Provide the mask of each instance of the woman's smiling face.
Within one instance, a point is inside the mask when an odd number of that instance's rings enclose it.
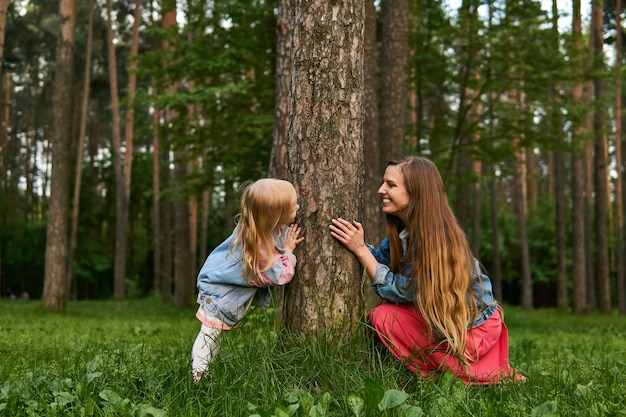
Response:
[[[397,216],[404,220],[402,214],[408,205],[410,200],[410,196],[406,187],[403,176],[398,165],[391,165],[386,168],[382,185],[378,188],[378,193],[382,198],[382,212],[391,215]]]

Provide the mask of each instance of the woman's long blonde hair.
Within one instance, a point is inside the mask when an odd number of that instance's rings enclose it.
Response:
[[[236,237],[232,248],[241,243],[244,264],[244,276],[248,281],[253,276],[271,268],[275,244],[274,237],[280,220],[283,215],[292,211],[297,199],[296,191],[293,185],[287,181],[269,178],[264,178],[251,183],[245,186],[241,200],[241,212],[239,218]]]
[[[410,156],[392,160],[387,166],[397,166],[404,180],[405,186],[410,196],[410,201],[404,212],[405,225],[397,216],[387,215],[387,228],[390,244],[392,271],[399,272],[411,263],[416,305],[429,324],[429,331],[433,337],[433,326],[449,343],[451,354],[460,360],[465,361],[466,332],[469,323],[476,319],[478,312],[477,300],[473,288],[473,274],[479,273],[466,237],[449,205],[443,181],[435,164],[426,158]],[[406,256],[402,261],[402,248],[398,233],[405,227],[409,234],[409,244]]]

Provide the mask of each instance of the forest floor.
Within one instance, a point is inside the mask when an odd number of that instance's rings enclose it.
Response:
[[[549,309],[526,312],[514,306],[505,306],[505,320],[510,330],[510,362],[529,378],[526,383],[506,383],[489,387],[468,387],[446,375],[435,381],[418,378],[373,342],[365,324],[349,344],[318,338],[307,340],[288,334],[276,325],[272,312],[251,312],[237,329],[225,333],[219,353],[208,377],[196,384],[191,381],[189,367],[191,347],[199,329],[194,308],[182,309],[163,304],[155,296],[143,299],[123,301],[70,301],[66,312],[53,314],[45,311],[38,300],[0,300],[0,416],[303,416],[573,416],[614,416],[626,414],[626,318],[618,315],[595,315],[575,316]]]

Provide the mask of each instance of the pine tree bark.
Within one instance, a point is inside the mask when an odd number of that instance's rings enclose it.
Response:
[[[383,21],[382,36],[380,118],[380,140],[382,163],[384,165],[393,158],[404,155],[405,151],[405,139],[408,96],[408,60],[409,44],[408,40],[409,28],[408,22],[409,14],[408,0],[382,0],[382,17]]]
[[[624,250],[625,246],[624,217],[623,209],[624,205],[624,194],[623,190],[624,174],[624,165],[622,139],[622,80],[620,76],[622,65],[622,30],[616,30],[615,55],[615,62],[614,73],[616,74],[615,79],[615,157],[618,167],[617,172],[615,192],[616,196],[616,225],[617,229],[616,246],[617,278],[617,288],[618,312],[621,314],[626,314],[626,276],[625,267],[626,267]],[[616,13],[615,28],[622,28],[621,13]],[[616,11],[622,11],[622,0],[616,0]]]
[[[93,32],[93,18],[94,0],[90,0],[89,12],[87,41],[85,57],[85,68],[83,90],[83,95],[81,105],[81,114],[76,161],[76,168],[73,195],[72,213],[70,235],[70,242],[68,259],[67,276],[68,294],[72,294],[72,289],[76,286],[72,284],[73,276],[73,270],[74,252],[77,241],[77,234],[80,203],[80,193],[82,181],[83,159],[87,120],[87,114],[89,99],[91,67],[91,56]]]
[[[57,39],[56,64],[53,99],[52,158],[51,193],[49,201],[49,206],[45,260],[44,288],[42,298],[42,303],[46,308],[57,311],[65,310],[68,299],[68,294],[66,282],[67,270],[67,250],[68,228],[67,212],[69,203],[70,156],[69,148],[72,129],[73,67],[73,52],[75,36],[76,12],[76,0],[61,0],[59,8],[60,14],[60,31]]]
[[[125,122],[125,142],[124,173],[125,185],[126,205],[125,210],[128,214],[129,208],[132,172],[132,166],[134,147],[134,130],[135,108],[135,100],[137,85],[138,52],[139,48],[139,28],[141,20],[141,0],[135,0],[135,7],[133,15],[133,28],[129,61],[129,77],[127,93],[127,106]]]
[[[160,186],[161,188],[160,173],[160,148],[159,127],[161,111],[157,107],[153,110],[152,129],[152,141],[153,145],[152,166],[153,190],[152,197],[152,236],[153,258],[153,292],[161,294],[162,271],[161,230],[161,212],[160,207],[161,203]],[[156,83],[153,78],[152,87],[152,96],[156,100],[157,92]]]
[[[492,231],[492,267],[490,273],[490,277],[493,283],[493,289],[496,300],[502,301],[504,296],[503,292],[501,268],[500,245],[499,224],[498,197],[496,182],[496,174],[493,165],[491,165],[489,171],[490,176],[489,176],[490,204],[490,212]]]
[[[383,239],[385,231],[384,218],[381,212],[381,199],[377,192],[380,185],[386,162],[383,163],[381,156],[381,146],[379,122],[378,93],[377,89],[378,83],[379,61],[380,56],[377,37],[377,18],[374,0],[365,0],[364,42],[364,95],[363,99],[364,113],[363,146],[365,171],[364,186],[364,227],[367,233],[366,240],[371,243],[377,245]]]
[[[112,121],[112,143],[114,160],[116,197],[115,201],[116,213],[114,275],[114,284],[113,295],[115,300],[123,300],[125,296],[126,264],[127,235],[128,223],[128,207],[123,155],[122,156],[120,109],[119,100],[116,57],[114,41],[112,9],[112,0],[107,0],[106,4],[107,10],[107,39],[111,103]]]
[[[604,101],[604,79],[598,74],[593,81],[594,91],[594,109],[593,126],[595,143],[594,148],[594,163],[596,187],[595,200],[596,230],[596,261],[599,303],[600,311],[606,314],[611,312],[608,245],[608,198],[609,194],[608,179],[607,142],[605,128],[604,106],[600,103]],[[595,0],[592,5],[592,42],[595,73],[599,74],[604,70],[603,55],[603,0]]]
[[[174,204],[168,194],[163,197],[162,205],[163,211],[163,244],[162,283],[161,297],[163,302],[170,302],[172,299],[172,283],[176,280],[173,276],[174,264],[173,244],[172,231],[172,227],[176,229],[173,220],[175,210]],[[162,144],[163,156],[162,172],[163,188],[168,189],[175,186],[170,167],[171,161],[170,154],[172,147],[171,140],[172,142],[171,134],[168,132]],[[176,0],[162,0],[162,28],[166,31],[177,25],[176,18]],[[164,118],[166,123],[173,119],[173,113],[170,108],[166,108]],[[162,45],[165,55],[169,55],[170,42],[167,38]],[[166,85],[163,89],[168,90],[174,87],[170,85]]]
[[[594,185],[594,173],[593,166],[594,162],[593,151],[594,143],[589,140],[582,141],[583,155],[584,200],[585,248],[586,270],[585,274],[586,282],[586,296],[587,310],[590,312],[596,312],[598,308],[597,302],[596,279],[594,265],[593,215],[594,209],[593,205]],[[588,134],[593,131],[593,114],[590,109],[593,107],[592,98],[592,82],[587,82],[584,86],[584,91],[585,125],[585,132]]]
[[[337,338],[347,338],[353,334],[362,311],[360,266],[356,258],[330,235],[328,227],[332,218],[341,217],[352,220],[362,220],[363,162],[363,46],[364,4],[362,0],[341,0],[334,2],[313,2],[306,0],[294,0],[292,4],[293,31],[292,90],[294,101],[292,120],[289,131],[289,178],[296,184],[300,198],[299,223],[303,228],[305,239],[298,247],[298,274],[287,289],[286,310],[287,327],[294,333],[318,333]]]
[[[10,82],[10,74],[4,72],[4,65],[0,65],[0,186],[5,187],[7,178],[8,144],[8,127],[9,119],[8,115],[10,90],[9,86]],[[6,30],[6,20],[9,0],[0,0],[0,63],[4,62],[4,42]]]
[[[163,215],[162,222],[163,226],[162,263],[161,298],[163,302],[168,303],[172,300],[172,286],[173,278],[172,274],[173,268],[172,219],[172,202],[169,195],[163,195],[162,202]],[[171,186],[170,151],[169,138],[166,138],[162,144],[163,152],[161,153],[163,157],[162,170],[162,178],[163,188],[167,189]]]
[[[174,236],[175,240],[174,251],[174,304],[178,307],[188,307],[192,305],[192,295],[190,282],[193,282],[194,274],[191,261],[190,216],[189,202],[187,198],[180,196],[174,201]],[[187,176],[187,156],[185,151],[181,150],[174,151],[174,184],[177,189],[181,189]]]
[[[557,307],[564,311],[569,307],[568,286],[567,253],[566,204],[566,182],[565,159],[563,150],[557,148],[553,154],[554,188],[556,211],[555,215],[556,219],[557,239]],[[551,90],[552,104],[550,121],[551,133],[559,136],[556,138],[560,143],[564,143],[565,139],[562,135],[562,123],[560,110],[562,101],[560,93],[561,89],[560,85],[556,84]],[[558,24],[559,14],[556,0],[552,0],[552,28],[554,37],[553,42],[553,47],[557,57],[560,46],[559,41],[559,31]]]
[[[291,112],[290,106],[291,66],[290,60],[291,56],[291,38],[292,30],[291,26],[289,0],[279,0],[278,7],[278,12],[276,28],[276,73],[273,145],[270,160],[269,173],[271,178],[287,179],[288,172],[287,149],[287,142],[289,127],[289,116]]]

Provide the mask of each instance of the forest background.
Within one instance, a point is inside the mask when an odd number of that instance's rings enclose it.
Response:
[[[41,298],[51,309],[63,309],[69,299],[135,298],[158,292],[164,302],[187,307],[194,302],[195,275],[208,253],[232,231],[241,184],[267,175],[299,181],[289,152],[302,149],[299,140],[316,146],[314,137],[297,138],[293,133],[293,113],[302,87],[290,66],[303,50],[292,30],[305,19],[303,1],[172,1],[0,1],[0,57],[2,61],[0,98],[0,289],[3,296]],[[362,146],[355,146],[353,182],[363,201],[335,201],[339,206],[355,206],[365,224],[367,242],[378,243],[384,232],[376,191],[387,160],[401,154],[419,154],[433,159],[441,170],[454,209],[479,260],[493,279],[497,299],[526,309],[554,306],[577,313],[596,311],[626,313],[622,131],[622,0],[593,1],[590,19],[582,19],[580,1],[574,1],[571,10],[560,10],[555,0],[548,11],[538,1],[462,1],[457,10],[438,0],[366,1],[362,11],[346,0],[332,5],[364,26],[357,64],[362,68]],[[321,44],[336,42],[332,27],[320,27],[318,34]],[[317,172],[321,184],[337,173]],[[305,233],[314,241],[316,230],[305,222]],[[326,141],[320,141],[321,153],[333,154]],[[566,29],[558,24],[565,15],[571,23]]]

